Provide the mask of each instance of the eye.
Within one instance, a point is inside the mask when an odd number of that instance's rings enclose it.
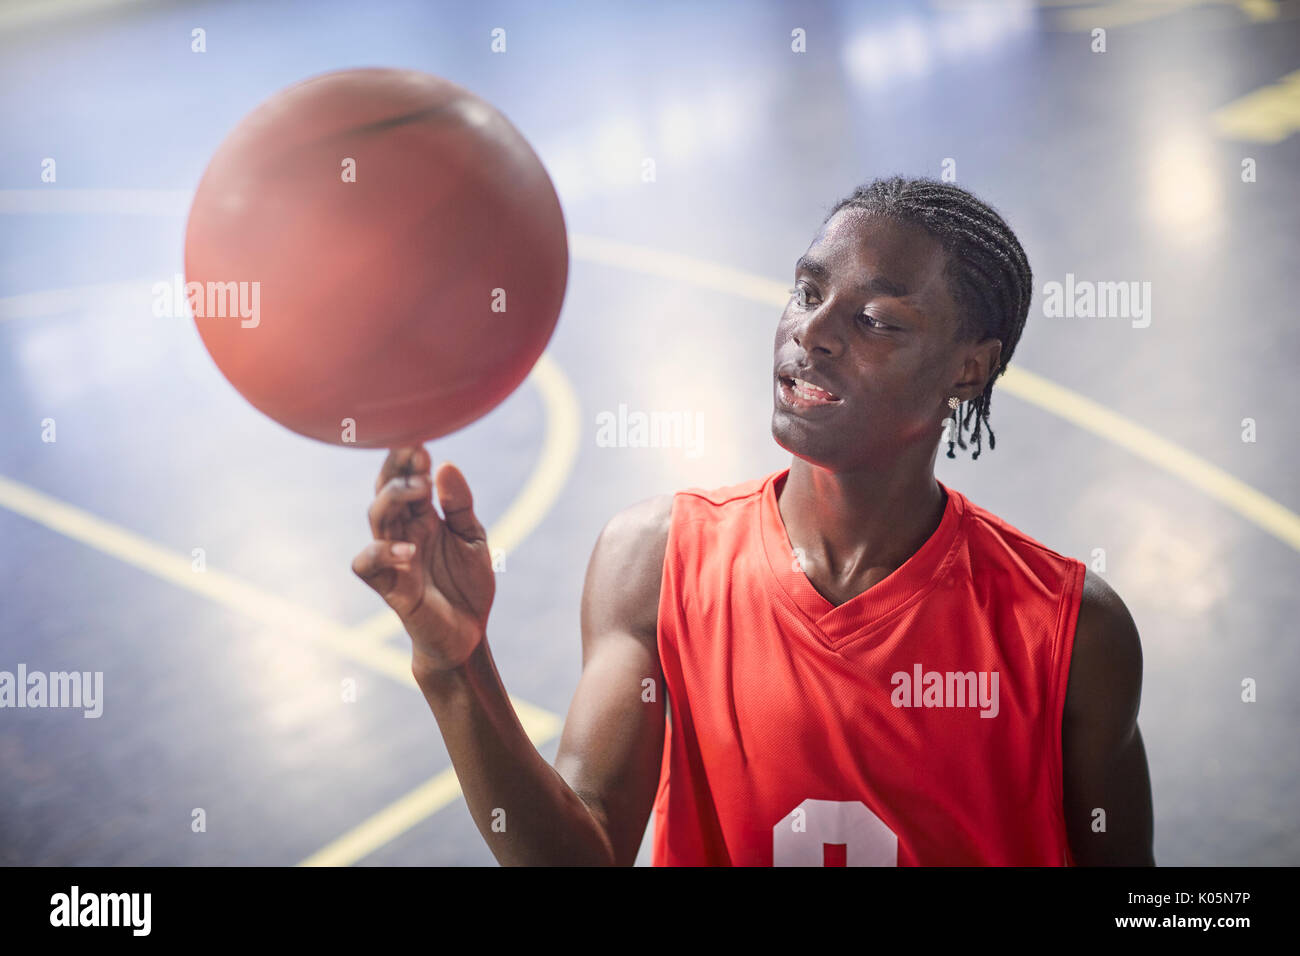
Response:
[[[801,308],[807,308],[809,304],[808,299],[808,290],[801,282],[789,290],[795,300],[797,305]]]
[[[895,328],[879,320],[868,313],[862,313],[859,318],[870,328],[880,330],[889,330]]]

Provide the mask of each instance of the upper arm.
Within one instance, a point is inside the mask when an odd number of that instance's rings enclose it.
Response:
[[[1142,680],[1142,652],[1138,631],[1122,599],[1100,578],[1089,571],[1086,575],[1074,641],[1062,727],[1063,805],[1071,851],[1078,865],[1154,865],[1152,842],[1152,801],[1146,755],[1137,722]],[[1104,819],[1104,829],[1097,822]]]
[[[616,863],[632,865],[641,843],[658,786],[664,737],[665,697],[657,644],[658,607],[673,495],[664,495],[632,505],[612,518],[598,537],[587,571],[581,607],[583,671],[565,722],[554,767],[583,800],[606,833]]]

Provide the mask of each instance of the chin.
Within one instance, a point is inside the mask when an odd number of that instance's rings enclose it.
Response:
[[[772,437],[779,446],[791,454],[813,465],[833,471],[849,470],[857,464],[848,459],[848,444],[841,434],[809,428],[806,421],[777,409],[772,418]]]

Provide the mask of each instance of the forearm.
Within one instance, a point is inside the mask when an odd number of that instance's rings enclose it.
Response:
[[[414,673],[441,731],[472,816],[498,862],[503,865],[610,865],[615,859],[607,837],[583,801],[543,757],[525,733],[504,689],[485,638],[464,665],[451,671],[431,672],[415,666]]]

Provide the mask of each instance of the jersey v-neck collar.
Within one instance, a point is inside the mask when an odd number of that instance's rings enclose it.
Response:
[[[809,626],[822,642],[834,650],[865,634],[924,596],[942,577],[955,552],[955,544],[965,511],[964,497],[939,482],[948,497],[944,513],[937,529],[907,561],[883,580],[840,605],[834,605],[815,588],[799,565],[780,513],[777,497],[789,473],[787,468],[768,476],[761,488],[760,524],[767,565],[787,603],[808,622]]]

